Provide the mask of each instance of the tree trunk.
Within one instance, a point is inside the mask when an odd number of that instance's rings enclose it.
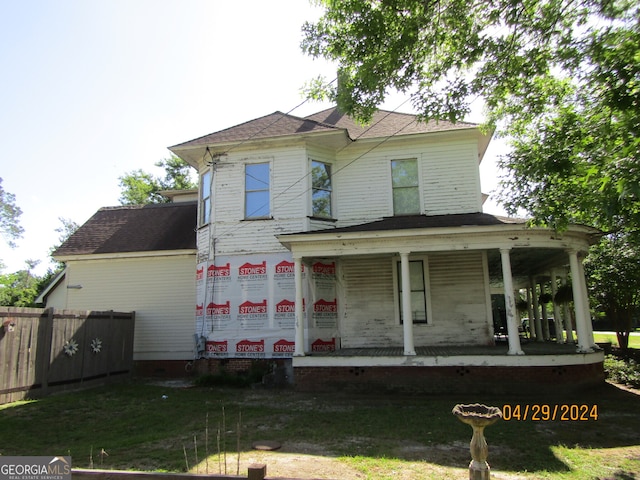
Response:
[[[624,351],[628,350],[629,339],[629,335],[631,328],[632,308],[627,308],[621,307],[616,310],[615,318],[616,332],[619,348]]]

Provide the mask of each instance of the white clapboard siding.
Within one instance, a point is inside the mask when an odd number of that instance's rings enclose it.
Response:
[[[215,255],[226,255],[283,252],[289,251],[278,241],[276,235],[287,233],[296,233],[305,230],[305,218],[294,219],[242,221],[234,222],[221,222],[212,227],[212,234],[215,239]]]
[[[434,254],[429,256],[430,289],[432,302],[433,325],[431,326],[433,338],[424,340],[428,340],[428,344],[453,343],[486,344],[492,340],[490,325],[490,321],[487,317],[487,303],[486,286],[488,280],[485,276],[482,252],[460,252],[453,254]],[[418,346],[418,337],[415,342]]]
[[[209,257],[210,245],[209,246],[210,237],[210,233],[209,226],[205,226],[205,227],[198,229],[196,236],[198,254],[197,263],[206,261]]]
[[[134,360],[191,360],[194,354],[195,259],[195,255],[181,255],[76,261],[72,260],[67,263],[67,285],[83,286],[67,290],[67,301],[64,308],[83,310],[87,309],[98,310],[135,311]]]
[[[341,343],[343,348],[397,346],[402,344],[402,327],[396,323],[395,316],[392,263],[389,257],[377,257],[367,259],[361,258],[341,260],[342,281],[346,288],[341,323]]]
[[[422,213],[429,214],[447,214],[477,212],[481,210],[481,197],[477,145],[473,142],[451,142],[442,144],[411,144],[405,147],[394,145],[379,147],[368,153],[355,150],[346,152],[340,156],[334,181],[340,220],[346,224],[358,223],[352,220],[373,220],[393,214],[390,161],[396,159],[405,159],[416,158],[419,163],[423,204]]]
[[[486,301],[486,283],[481,252],[434,254],[428,256],[431,309],[432,317],[429,325],[414,324],[414,341],[416,346],[423,346],[447,344],[485,344],[491,341]],[[390,257],[365,259],[345,259],[341,261],[342,280],[346,288],[340,329],[342,346],[346,348],[385,346],[402,346],[403,338],[402,325],[397,321],[394,295],[393,262]]]
[[[414,139],[384,143],[371,150],[373,144],[353,145],[335,154],[315,146],[308,149],[302,144],[261,144],[262,149],[231,151],[216,164],[213,185],[213,218],[216,225],[198,230],[199,262],[212,257],[211,236],[215,237],[216,253],[237,254],[245,252],[280,252],[282,247],[274,236],[278,234],[345,226],[374,221],[393,214],[390,163],[392,159],[417,158],[421,177],[422,213],[431,214],[467,213],[481,211],[481,198],[476,141],[448,140],[438,137],[438,141]],[[244,220],[244,166],[248,163],[271,162],[271,220]],[[309,221],[311,210],[311,190],[310,163],[312,159],[332,164],[333,210],[336,223]]]
[[[478,212],[481,206],[481,199],[480,182],[476,148],[474,144],[455,144],[444,147],[435,147],[424,153],[421,168],[424,209],[424,213],[431,215]]]
[[[231,254],[286,251],[276,238],[277,234],[302,232],[308,228],[307,216],[310,199],[307,151],[299,145],[291,145],[282,147],[265,149],[260,151],[231,152],[218,163],[214,176],[213,224],[199,228],[198,233],[199,261],[212,257],[211,237],[215,237],[215,254]],[[245,164],[269,162],[271,166],[270,209],[272,219],[245,220],[244,203],[244,186]]]
[[[390,169],[389,160],[384,151],[375,150],[359,158],[360,150],[352,152],[350,156],[341,156],[337,165],[337,172],[334,176],[334,198],[337,204],[338,217],[342,223],[353,224],[352,219],[358,219],[364,222],[392,214],[390,207],[391,196],[390,187]]]
[[[230,153],[219,162],[214,173],[214,194],[213,217],[216,221],[226,222],[244,220],[245,215],[244,206],[245,165],[256,163],[270,163],[271,170],[270,191],[271,200],[270,205],[271,216],[275,218],[288,218],[306,215],[305,202],[307,198],[303,193],[308,189],[305,181],[307,160],[306,150],[299,146],[288,146],[290,147],[271,148],[256,152],[246,152]]]

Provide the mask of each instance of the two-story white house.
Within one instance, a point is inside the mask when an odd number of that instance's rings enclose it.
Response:
[[[174,146],[169,149],[198,170],[200,181],[198,209],[195,326],[203,356],[227,362],[257,358],[285,359],[292,363],[295,385],[311,390],[325,385],[424,388],[434,391],[464,376],[464,385],[487,383],[498,375],[518,377],[524,385],[534,379],[557,384],[558,376],[580,385],[602,380],[602,354],[593,343],[582,258],[599,233],[593,229],[575,225],[562,232],[530,227],[525,221],[483,213],[479,166],[491,138],[472,123],[420,122],[412,115],[379,110],[370,125],[361,126],[335,108],[302,118],[278,112]],[[553,352],[539,350],[549,337],[546,315],[541,319],[537,296],[569,281],[573,293],[572,312],[555,308],[557,339]],[[532,338],[525,346],[520,342],[516,290],[527,289],[532,305]],[[495,342],[496,293],[502,308],[508,342],[503,348]],[[574,322],[561,325],[562,316]],[[517,375],[504,373],[519,368]]]

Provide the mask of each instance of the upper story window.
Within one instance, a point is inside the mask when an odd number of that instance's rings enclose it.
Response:
[[[204,225],[208,224],[211,220],[211,197],[212,181],[211,183],[212,175],[211,170],[208,169],[201,177],[200,194],[200,225]]]
[[[322,218],[332,218],[331,198],[332,194],[331,175],[331,165],[312,160],[312,216]]]
[[[393,200],[393,209],[394,215],[400,215],[419,214],[421,210],[420,205],[420,197],[418,177],[418,164],[416,159],[405,159],[401,160],[392,160],[391,164]]]
[[[258,163],[254,164],[245,164],[245,219],[262,218],[268,218],[270,215],[270,167],[269,163]]]

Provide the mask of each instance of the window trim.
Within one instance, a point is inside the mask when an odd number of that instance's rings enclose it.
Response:
[[[333,164],[329,162],[313,159],[315,158],[310,158],[309,166],[310,180],[310,190],[311,194],[310,199],[310,218],[324,220],[335,220],[334,207],[334,200],[333,177],[332,168],[333,170]],[[329,167],[329,189],[322,189],[314,187],[313,174],[314,163],[322,164]],[[314,194],[316,190],[329,191],[329,216],[323,216],[317,215],[314,209]]]
[[[414,262],[421,261],[423,269],[423,281],[425,290],[426,314],[426,322],[412,322],[413,327],[428,326],[432,326],[434,323],[433,319],[431,293],[429,265],[429,258],[425,255],[419,256],[410,256],[409,262]],[[400,283],[399,274],[401,267],[401,259],[397,256],[393,256],[391,262],[392,262],[393,282],[395,321],[395,325],[403,326],[403,320],[400,313],[402,298],[399,289]]]
[[[249,162],[244,164],[243,172],[244,190],[244,220],[254,220],[271,219],[272,217],[271,193],[272,183],[272,165],[270,160]],[[247,167],[256,165],[267,165],[268,169],[268,188],[249,190],[247,188]],[[247,209],[247,194],[253,192],[264,192],[266,191],[268,195],[268,203],[267,207],[268,211],[266,215],[259,215],[249,216]]]
[[[390,203],[392,215],[397,216],[418,215],[423,213],[423,200],[421,163],[418,157],[414,156],[409,157],[391,158],[389,160],[389,173],[390,197]],[[417,176],[416,181],[416,185],[411,187],[394,187],[393,180],[393,162],[402,162],[405,161],[414,161],[416,164]],[[395,190],[401,188],[417,188],[418,194],[418,200],[417,211],[412,213],[396,213],[395,207],[394,196]]]

